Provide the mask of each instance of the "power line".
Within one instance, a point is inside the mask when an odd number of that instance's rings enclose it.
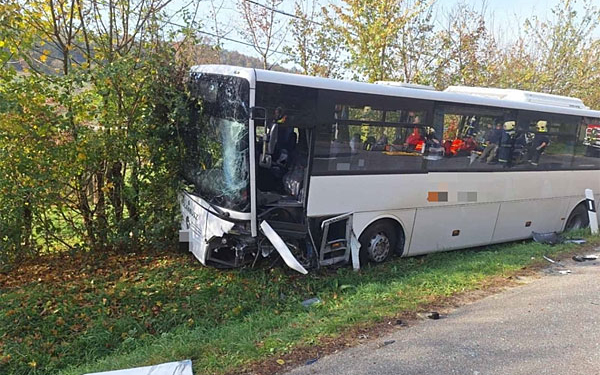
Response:
[[[250,43],[231,38],[223,36],[220,36],[216,34],[202,30],[196,29],[195,31],[199,33],[211,36],[215,38],[221,39],[255,48],[256,46]],[[274,49],[269,52],[280,54],[291,57],[295,57],[292,54]],[[166,23],[175,26],[183,28],[188,27],[171,21],[163,21]]]
[[[317,21],[312,20],[305,17],[301,17],[297,15],[285,12],[275,8],[270,7],[252,0],[244,0],[246,1],[266,9],[286,16],[304,21],[305,21],[321,26],[323,26],[323,24]]]
[[[243,0],[253,4],[254,4],[263,8],[271,11],[277,13],[293,18],[297,19],[318,25],[323,27],[324,25],[323,23],[309,19],[305,17],[301,17],[297,15],[285,12],[268,6],[257,2],[253,0]],[[353,32],[349,31],[350,34],[356,37],[359,35]]]
[[[194,30],[201,34],[209,35],[210,36],[221,39],[255,48],[256,46],[250,43],[231,38],[223,36],[220,36],[216,34],[198,29]],[[189,26],[184,25],[168,20],[163,20],[164,23],[168,24],[182,28],[186,28]],[[292,54],[277,50],[278,49],[274,49],[269,52],[291,57],[295,57]],[[130,12],[140,17],[141,15],[135,12]]]

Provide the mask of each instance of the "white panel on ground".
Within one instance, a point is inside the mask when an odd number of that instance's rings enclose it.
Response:
[[[184,360],[182,361],[165,363],[163,364],[127,369],[111,371],[83,374],[86,375],[193,375],[192,368],[192,360]]]

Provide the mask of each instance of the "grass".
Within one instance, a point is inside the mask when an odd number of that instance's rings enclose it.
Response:
[[[106,255],[103,259],[79,257],[67,259],[45,258],[0,276],[0,374],[61,374],[66,375],[133,367],[189,358],[193,360],[195,373],[219,374],[241,369],[261,360],[282,357],[298,348],[321,344],[358,325],[367,326],[406,312],[418,311],[437,299],[480,288],[487,281],[496,277],[506,277],[540,259],[543,254],[552,255],[573,251],[579,245],[565,244],[551,247],[527,241],[477,249],[434,254],[423,257],[396,259],[378,267],[365,267],[359,273],[347,268],[319,270],[305,277],[283,268],[221,271],[200,266],[189,254],[135,255]],[[302,300],[318,296],[322,302],[305,309],[301,304]],[[599,244],[600,238],[585,235],[589,243]]]

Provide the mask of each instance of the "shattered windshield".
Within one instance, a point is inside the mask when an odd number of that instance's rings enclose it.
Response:
[[[191,77],[190,88],[193,100],[191,104],[189,123],[182,127],[185,151],[184,166],[184,178],[193,185],[196,193],[209,202],[218,206],[238,211],[249,211],[249,163],[248,140],[248,116],[249,84],[247,80],[237,77],[209,74],[194,72]]]

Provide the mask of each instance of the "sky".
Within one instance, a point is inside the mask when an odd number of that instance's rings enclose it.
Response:
[[[559,2],[565,0],[485,0],[459,0],[478,9],[485,6],[489,27],[493,30],[495,35],[501,37],[500,42],[509,42],[518,36],[519,26],[522,26],[525,19],[534,15],[543,20],[551,17],[551,9]],[[175,14],[186,4],[199,3],[198,14],[204,15],[201,30],[214,34],[217,30],[221,36],[225,30],[227,38],[240,41],[245,41],[240,33],[242,18],[237,6],[238,0],[199,0],[175,0],[166,11]],[[223,48],[235,51],[254,57],[259,57],[252,47],[232,41],[223,41]],[[436,8],[440,14],[456,5],[460,1],[454,0],[436,0]],[[283,0],[280,10],[293,14],[295,0]],[[209,16],[212,12],[211,4],[221,7],[217,17],[217,23]],[[322,5],[333,3],[340,4],[341,0],[315,0]],[[286,58],[284,54],[274,54],[272,59],[281,62]],[[290,18],[284,15],[279,15],[282,22],[289,22]],[[253,0],[262,4],[267,4],[267,0]],[[289,32],[285,39],[291,39]],[[441,22],[441,18],[438,14],[438,22]]]

